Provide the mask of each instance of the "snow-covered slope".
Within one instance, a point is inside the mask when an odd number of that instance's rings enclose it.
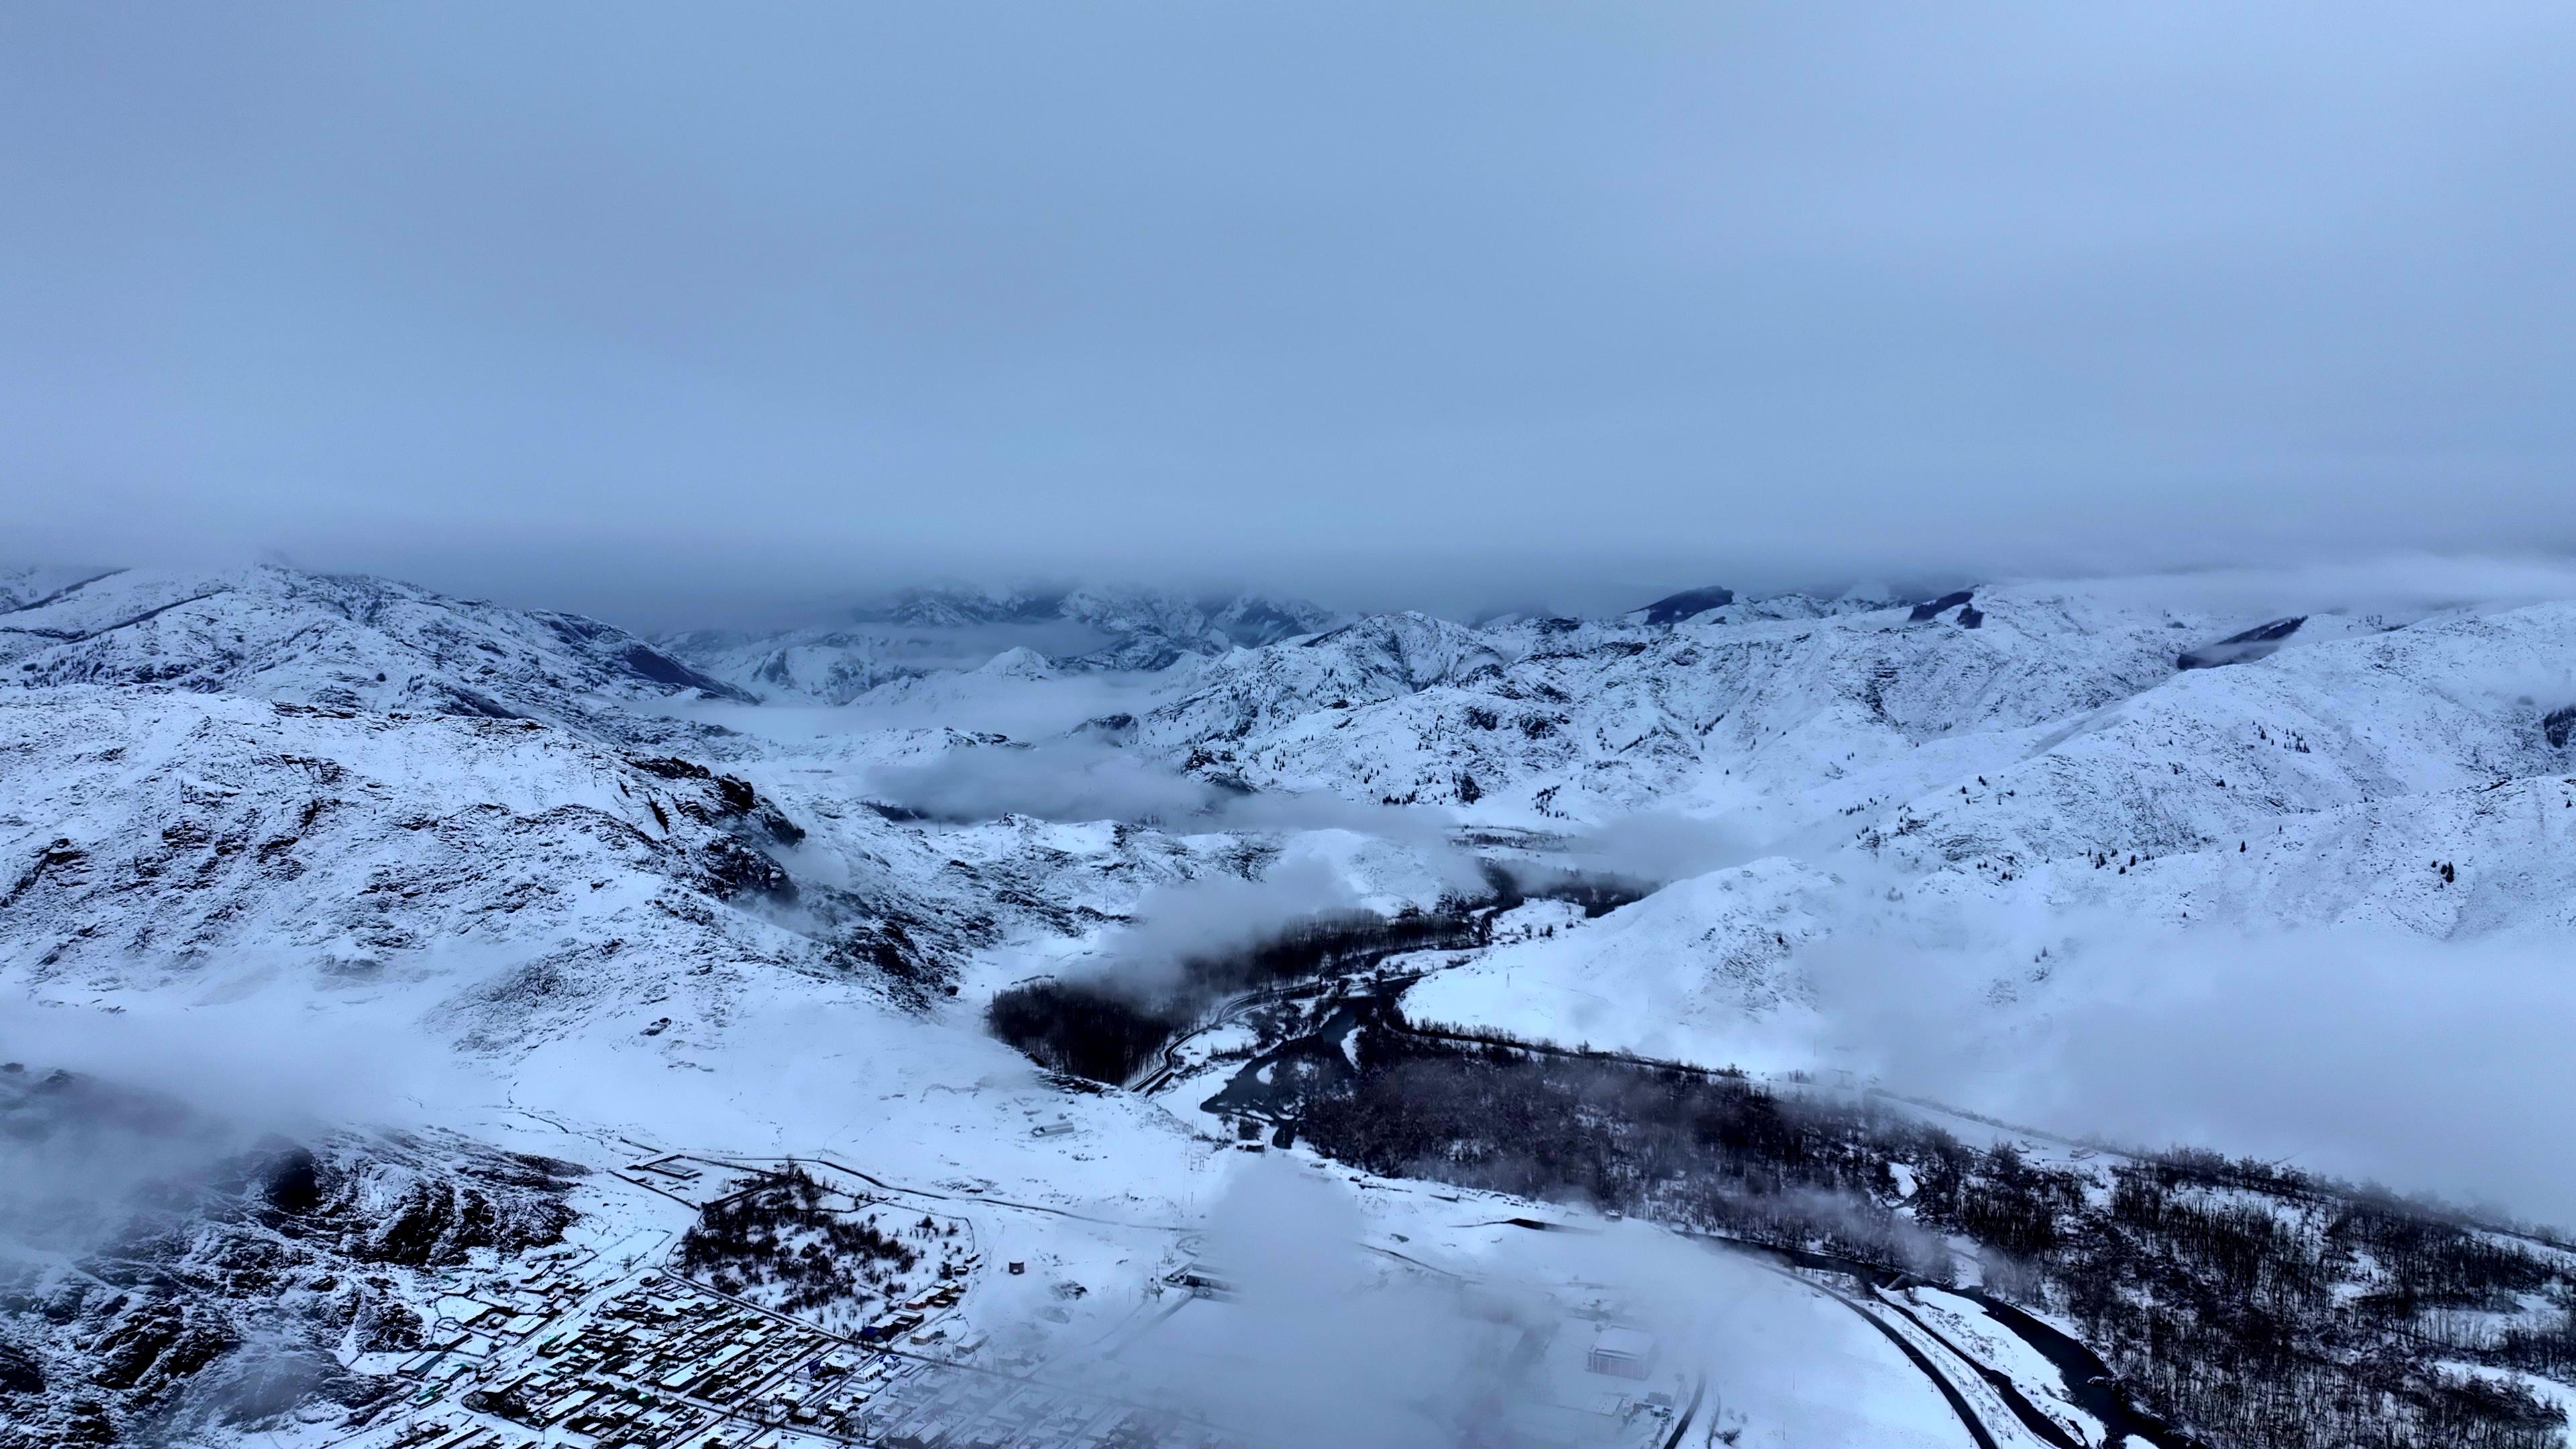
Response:
[[[759,697],[841,704],[879,684],[958,666],[963,662],[951,647],[873,626],[818,628],[779,634],[748,634],[732,631],[699,631],[668,635],[656,641],[665,649],[705,671]]]
[[[623,630],[581,616],[507,609],[369,577],[317,575],[265,566],[216,574],[124,570],[75,584],[0,615],[0,678],[19,688],[90,684],[236,694],[351,709],[534,718],[617,737],[647,737],[664,732],[657,722],[615,706],[681,695],[748,696],[677,661]]]
[[[2550,728],[2576,660],[2576,605],[2550,604],[2486,615],[2447,615],[2395,630],[2353,633],[2222,668],[2173,671],[2098,707],[2062,685],[2044,692],[2001,670],[1925,714],[1919,698],[1899,713],[1922,737],[1910,750],[1822,762],[1806,798],[1832,804],[1863,790],[1838,827],[1810,826],[1779,843],[1792,853],[1690,879],[1564,938],[1518,944],[1416,988],[1408,1006],[1427,1017],[1724,1060],[1807,1053],[1813,986],[1805,948],[1834,939],[1963,956],[1998,983],[2054,974],[2057,990],[2083,992],[2081,964],[2066,964],[2084,942],[2217,926],[2256,932],[2327,926],[2397,931],[2434,939],[2562,939],[2576,924],[2576,742]],[[1826,711],[1778,729],[1785,740],[1834,728],[1865,742],[1879,722]],[[1783,760],[1757,737],[1737,770],[1765,787]],[[1776,821],[1797,814],[1757,795],[1747,812]],[[2029,970],[2043,948],[2058,953],[2047,972]]]
[[[1594,821],[1659,803],[1766,812],[1790,829],[1875,797],[1905,797],[1957,767],[2005,762],[2021,753],[2011,735],[2117,702],[2172,675],[2179,646],[2226,632],[2233,619],[2113,604],[2065,590],[2007,589],[1985,595],[1976,627],[1960,624],[1961,605],[1918,621],[1907,608],[1736,621],[1708,613],[1672,626],[1532,620],[1479,631],[1415,616],[1367,620],[1328,635],[1211,661],[1142,722],[1139,746],[1266,784],[1335,789],[1360,797],[1480,805],[1481,816],[1530,823]]]
[[[1228,598],[1192,598],[1167,591],[1129,587],[1085,587],[1068,593],[1057,607],[1062,618],[1080,621],[1110,636],[1112,641],[1088,655],[1086,661],[1102,667],[1160,670],[1186,656],[1216,654],[1232,648],[1259,646],[1315,632],[1333,623],[1332,613],[1303,600],[1280,600],[1248,593]]]
[[[109,569],[17,566],[0,566],[0,614],[29,608],[114,571]]]
[[[1135,742],[1151,752],[1192,758],[1202,763],[1239,761],[1283,733],[1311,724],[1320,729],[1341,729],[1353,713],[1488,671],[1500,672],[1509,660],[1510,640],[1419,612],[1368,617],[1323,633],[1260,649],[1233,652],[1194,667],[1171,688],[1171,697],[1147,715]],[[1345,788],[1370,783],[1357,770],[1339,773],[1334,783]]]
[[[935,998],[989,948],[1052,951],[1116,925],[1154,888],[1263,868],[1282,842],[1014,817],[945,824],[900,821],[868,803],[870,776],[888,761],[973,758],[1003,746],[1000,736],[913,728],[828,733],[794,744],[665,718],[683,700],[737,710],[750,704],[619,631],[586,619],[462,603],[407,586],[262,568],[229,574],[10,575],[50,598],[0,617],[0,973],[48,1002],[291,987],[327,1000],[391,1000],[444,1041],[510,1057],[552,1037],[649,1038],[644,1049],[683,1059],[747,992],[812,991],[909,1008]],[[1032,650],[1009,649],[975,672],[915,678],[916,713],[941,714],[955,691],[1046,689],[1057,672]]]
[[[858,978],[880,993],[935,985],[939,970],[888,930],[904,918],[862,879],[853,890],[797,881],[780,863],[805,833],[746,783],[679,758],[620,754],[534,721],[360,713],[230,696],[146,694],[83,685],[0,696],[0,753],[11,788],[0,814],[0,972],[47,999],[89,999],[106,990],[220,995],[253,978],[323,994],[410,993],[457,1043],[495,1049],[561,1030],[633,1031],[658,1017],[686,1023],[722,1017],[729,994],[750,974],[787,971],[822,980]]]
[[[2179,673],[2109,709],[2072,715],[1985,784],[1905,801],[1882,829],[1905,851],[1957,858],[2003,852],[2048,859],[2093,850],[2166,852],[2241,839],[2291,816],[2413,795],[2429,795],[2567,768],[2572,758],[2547,738],[2545,719],[2576,687],[2576,604],[2551,604],[2494,615],[2436,618],[2399,630],[2286,650],[2258,662]]]
[[[1895,605],[1898,596],[1883,588],[1864,584],[1829,598],[1794,592],[1743,597],[1722,586],[1709,586],[1676,593],[1618,616],[1619,622],[1648,627],[1687,623],[1726,624],[1776,619],[1808,619],[1885,609]]]

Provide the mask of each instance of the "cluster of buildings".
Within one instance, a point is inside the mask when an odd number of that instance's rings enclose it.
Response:
[[[673,1278],[653,1276],[635,1282],[588,1313],[544,1319],[512,1335],[526,1314],[511,1317],[490,1352],[477,1355],[464,1343],[427,1368],[424,1409],[383,1449],[510,1449],[541,1441],[613,1449],[727,1449],[746,1444],[765,1421],[784,1422],[816,1385],[810,1365],[840,1345],[836,1338],[724,1301]]]
[[[545,1337],[519,1365],[488,1375],[462,1399],[465,1406],[541,1430],[560,1425],[603,1446],[659,1446],[675,1442],[678,1429],[700,1418],[699,1404],[726,1411],[758,1410],[762,1393],[794,1367],[833,1346],[835,1341],[818,1332],[711,1297],[673,1278],[635,1285],[604,1304],[576,1328]]]
[[[574,1312],[599,1285],[541,1269],[451,1301],[459,1333],[404,1367],[425,1386],[412,1416],[372,1449],[522,1449],[541,1444],[600,1449],[812,1449],[854,1445],[918,1449],[1239,1449],[1230,1440],[1167,1415],[973,1366],[985,1337],[945,1315],[960,1302],[964,1284],[947,1280],[888,1307],[857,1338],[832,1334],[741,1305],[675,1277],[648,1272],[586,1312]]]
[[[388,1367],[417,1386],[400,1421],[383,1421],[347,1449],[1029,1449],[1241,1449],[1238,1439],[1178,1412],[1031,1378],[1025,1360],[994,1362],[983,1335],[957,1311],[982,1260],[969,1242],[962,1253],[898,1285],[862,1324],[780,1313],[654,1266],[644,1253],[561,1248],[453,1279],[436,1305],[429,1347]],[[1515,1391],[1489,1401],[1460,1441],[1473,1449],[1657,1449],[1674,1431],[1683,1376],[1665,1362],[1653,1338],[1598,1306],[1564,1320],[1512,1329]],[[1178,1290],[1203,1312],[1236,1313],[1237,1278],[1225,1263],[1191,1259],[1149,1284],[1159,1299]],[[1153,1332],[1179,1310],[1167,1307],[1146,1325]]]

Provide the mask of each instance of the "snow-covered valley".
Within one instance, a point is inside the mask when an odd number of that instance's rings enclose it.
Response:
[[[0,574],[0,1031],[23,1147],[0,1297],[0,1442],[286,1442],[392,1446],[1247,1443],[2109,1444],[2133,1411],[2163,1443],[2247,1443],[2209,1366],[2094,1335],[2117,1402],[2038,1346],[2127,1318],[2068,1289],[2194,1223],[2265,1215],[2332,1332],[2299,1382],[2416,1443],[2556,1443],[2520,1406],[2561,1402],[2576,1258],[2518,1222],[2576,1215],[2576,1187],[2514,1123],[2447,1116],[2564,1085],[2547,1045],[2570,1017],[2551,963],[2576,939],[2576,599],[2476,600],[2156,579],[2004,584],[1937,599],[1686,596],[1613,618],[1455,621],[1116,590],[915,595],[862,617],[772,634],[633,635],[601,622],[269,567],[225,573]],[[1610,1149],[1597,1177],[1502,1170],[1472,1113],[1388,1124],[1394,1073],[1494,1104],[1629,1090],[1590,1071],[1699,1083],[1698,1122],[1811,1111],[1837,1168],[1781,1157],[1720,1185]],[[831,1217],[930,1225],[891,1289],[801,1314],[786,1290],[687,1269],[681,1240],[708,1204],[774,1190],[792,1168],[821,1184],[795,1231],[732,1224],[789,1265]],[[996,1039],[987,1011],[1069,982],[1137,1038],[1139,1071],[1086,1082]],[[2406,1231],[2503,1246],[2426,1290],[2346,1178],[2503,1204]],[[424,1193],[518,1204],[472,1231],[390,1249],[362,1226]],[[2492,1064],[2409,1061],[2406,1025],[2439,1018],[2490,1033]],[[2174,1146],[2302,1158],[2314,1180],[2153,1157]],[[1585,1367],[1586,1344],[1657,1344],[1641,1378]],[[2121,1291],[2182,1313],[2191,1265]],[[1343,1341],[1319,1325],[1358,1301],[1391,1329]],[[1342,1385],[1331,1415],[1276,1385]]]

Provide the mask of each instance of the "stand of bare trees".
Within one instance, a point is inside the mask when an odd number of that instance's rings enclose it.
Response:
[[[680,1240],[679,1259],[682,1271],[732,1294],[767,1285],[781,1290],[771,1305],[784,1311],[806,1311],[879,1293],[889,1276],[911,1270],[920,1259],[917,1250],[869,1222],[823,1206],[826,1189],[800,1169],[792,1169],[748,1191],[708,1204]]]
[[[2104,1167],[2039,1164],[2007,1145],[1975,1149],[1913,1115],[1875,1102],[1778,1094],[1741,1079],[1494,1045],[1472,1045],[1374,1028],[1362,1031],[1356,1072],[1317,1075],[1295,1111],[1300,1134],[1321,1152],[1373,1172],[1421,1176],[1544,1199],[1571,1199],[1792,1250],[1821,1253],[1940,1283],[1952,1273],[1945,1232],[1969,1237],[1982,1247],[1985,1291],[2071,1318],[2138,1404],[2177,1429],[2172,1442],[2255,1449],[2556,1449],[2564,1416],[2501,1370],[2566,1368],[2576,1350],[2566,1318],[2501,1334],[2448,1333],[2442,1325],[2537,1294],[2576,1302],[2563,1256],[2411,1203],[2259,1164],[2185,1153]]]
[[[1188,956],[1153,974],[1163,985],[1148,990],[1116,973],[1024,983],[998,993],[987,1009],[988,1030],[1048,1067],[1099,1082],[1124,1083],[1220,1000],[1240,992],[1355,974],[1393,955],[1426,950],[1464,950],[1490,943],[1493,915],[1533,899],[1567,900],[1594,917],[1641,898],[1648,888],[1638,882],[1535,864],[1507,866],[1488,862],[1483,870],[1488,892],[1480,899],[1450,899],[1432,911],[1410,911],[1391,917],[1358,910],[1314,915],[1244,949]]]
[[[1220,1000],[1237,993],[1361,971],[1389,956],[1410,951],[1471,948],[1489,939],[1490,914],[1458,907],[1386,917],[1363,911],[1315,915],[1243,951],[1184,958],[1161,990],[1147,992],[1113,975],[1031,982],[1000,991],[986,1009],[988,1030],[1044,1065],[1095,1081],[1125,1082]]]

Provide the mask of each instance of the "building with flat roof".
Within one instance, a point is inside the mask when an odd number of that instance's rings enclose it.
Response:
[[[1600,1329],[1587,1355],[1586,1367],[1589,1372],[1642,1381],[1652,1376],[1657,1356],[1657,1345],[1651,1335],[1632,1327],[1609,1325]]]

